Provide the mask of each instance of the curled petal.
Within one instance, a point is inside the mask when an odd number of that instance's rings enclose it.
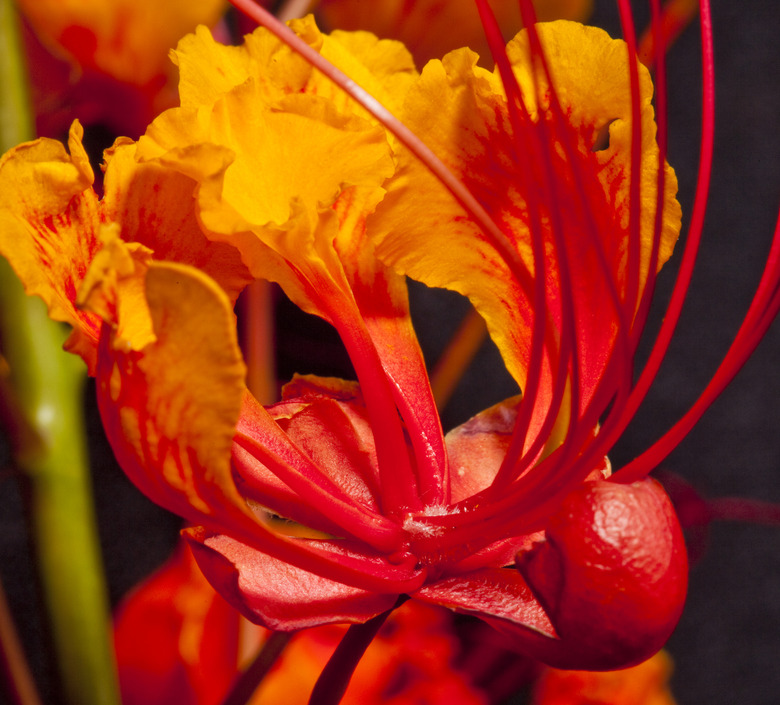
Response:
[[[125,138],[121,138],[103,154],[105,160],[104,197],[101,205],[104,220],[117,224],[122,239],[127,242],[137,242],[149,248],[157,260],[166,260],[190,265],[209,275],[222,286],[232,301],[253,278],[244,264],[238,251],[230,245],[212,242],[207,239],[198,221],[194,205],[196,182],[185,175],[154,162],[139,163],[135,158],[136,144]]]
[[[230,450],[243,392],[244,367],[236,340],[235,326],[227,297],[211,279],[189,267],[167,263],[151,263],[145,279],[145,291],[156,340],[138,352],[126,351],[134,341],[120,349],[112,347],[110,331],[103,329],[98,368],[98,399],[104,425],[115,452],[126,473],[146,494],[170,509],[194,521],[230,508],[238,517],[250,515],[234,487],[230,469]]]
[[[687,559],[682,532],[670,501],[659,484],[650,478],[629,486],[607,481],[587,482],[571,494],[547,526],[545,540],[517,557],[517,567],[545,608],[561,639],[562,649],[547,663],[570,668],[605,670],[624,667],[643,661],[661,648],[676,625],[682,611],[687,587]]]
[[[103,248],[95,254],[79,290],[76,302],[80,309],[90,311],[100,317],[112,330],[112,345],[130,350],[140,350],[155,340],[151,318],[145,292],[145,277],[151,258],[151,252],[145,247],[136,243],[126,243],[120,239],[116,224],[100,228],[100,238]]]
[[[7,258],[24,284],[28,294],[39,296],[46,302],[51,318],[70,324],[74,330],[64,345],[67,349],[82,356],[93,374],[101,319],[76,307],[76,296],[92,259],[101,246],[99,231],[98,198],[92,189],[93,173],[81,142],[83,130],[79,122],[74,122],[69,133],[69,154],[58,140],[43,139],[20,145],[5,154],[0,162],[0,253]]]
[[[230,460],[233,440],[244,393],[244,367],[237,344],[235,322],[230,301],[220,287],[206,275],[185,265],[151,262],[146,277],[146,296],[156,339],[139,351],[113,346],[110,328],[105,325],[101,334],[97,376],[98,403],[106,432],[115,454],[126,474],[142,491],[159,504],[197,524],[203,524],[307,570],[319,570],[331,577],[365,589],[397,591],[417,588],[425,574],[402,555],[397,563],[382,561],[371,571],[360,558],[347,554],[334,559],[327,552],[315,550],[317,546],[285,539],[266,524],[264,517],[252,511],[234,485]],[[283,433],[278,429],[268,439],[276,445]]]

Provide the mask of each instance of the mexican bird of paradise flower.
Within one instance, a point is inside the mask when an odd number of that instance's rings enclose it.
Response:
[[[361,623],[386,613],[404,596],[477,616],[512,636],[519,649],[554,666],[607,670],[639,662],[660,648],[677,621],[684,601],[687,565],[681,531],[667,496],[647,474],[678,441],[744,360],[777,310],[777,244],[753,304],[721,370],[689,414],[646,453],[612,475],[605,455],[639,405],[666,346],[692,266],[703,207],[698,200],[675,296],[648,366],[634,385],[632,362],[657,270],[670,255],[681,224],[675,178],[656,139],[649,74],[634,59],[633,45],[571,22],[532,24],[504,48],[486,11],[483,16],[498,68],[489,73],[467,49],[432,62],[418,75],[404,46],[362,33],[321,34],[310,19],[292,23],[293,35],[257,11],[273,32],[260,28],[240,47],[223,47],[203,28],[178,44],[181,106],[158,117],[137,143],[120,139],[105,155],[105,196],[97,199],[76,124],[68,148],[45,140],[19,146],[0,163],[0,246],[29,289],[47,300],[52,316],[75,327],[67,347],[83,356],[96,380],[105,431],[126,474],[151,498],[199,526],[186,534],[210,583],[249,618],[273,630],[292,630],[332,623]],[[409,312],[404,276],[463,293],[482,315],[511,375],[523,391],[443,435]],[[335,326],[354,364],[357,382],[303,376],[286,385],[280,402],[264,409],[246,390],[231,304],[243,286],[257,277],[278,282],[293,302]],[[711,151],[711,124],[705,121],[704,174]]]

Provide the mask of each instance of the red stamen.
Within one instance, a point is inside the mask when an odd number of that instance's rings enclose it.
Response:
[[[256,460],[268,468],[271,473],[290,488],[301,501],[307,504],[346,532],[381,551],[392,552],[400,549],[403,544],[399,525],[359,504],[328,477],[289,441],[281,448],[273,449],[268,434],[263,434],[262,442],[239,432],[234,441],[239,447],[243,448]],[[268,509],[277,509],[269,504]],[[287,517],[295,521],[297,517]]]

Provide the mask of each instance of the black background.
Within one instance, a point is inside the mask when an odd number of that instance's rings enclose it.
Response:
[[[716,2],[714,7],[717,89],[717,134],[712,189],[700,259],[677,336],[650,397],[611,456],[617,468],[645,448],[679,418],[706,385],[740,323],[762,269],[780,203],[780,7],[774,1]],[[668,647],[676,663],[672,689],[680,705],[747,703],[751,705],[777,705],[780,683],[780,527],[731,522],[710,525],[705,553],[692,568],[690,592],[684,616]],[[690,481],[705,497],[738,496],[780,502],[780,326],[775,324],[751,361],[694,430],[662,466]],[[89,386],[86,396],[96,500],[112,602],[164,559],[175,539],[179,520],[149,503],[130,485],[118,469],[103,438]],[[39,616],[18,484],[5,472],[0,485],[0,572],[46,702],[53,702],[52,670],[45,657],[45,632]],[[684,213],[689,217],[697,166],[701,86],[700,46],[695,27],[683,35],[669,54],[670,160],[678,172]],[[339,373],[339,352],[324,330],[280,303],[279,318],[280,378],[295,372]],[[512,392],[495,352],[487,345],[443,416],[446,429]],[[425,351],[433,361],[459,319],[462,306],[454,297],[413,286],[415,317]],[[672,279],[671,269],[661,276],[655,312],[647,329],[651,335],[661,317]],[[620,34],[611,3],[600,3],[593,22]],[[10,467],[7,449],[0,446],[0,467]],[[637,23],[643,27],[646,16],[637,10]]]

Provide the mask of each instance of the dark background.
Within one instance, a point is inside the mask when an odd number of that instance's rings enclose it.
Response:
[[[717,134],[712,189],[703,245],[691,293],[673,345],[649,398],[612,455],[613,466],[619,467],[657,439],[697,398],[725,352],[747,308],[769,246],[780,199],[780,8],[774,1],[716,2],[714,12],[717,83]],[[690,592],[684,616],[668,647],[676,663],[672,689],[680,705],[721,704],[777,705],[780,683],[780,526],[720,521],[709,526],[704,554],[692,568]],[[775,324],[751,361],[693,431],[661,468],[684,477],[705,497],[736,496],[780,502],[780,325]],[[112,602],[166,558],[176,536],[178,520],[150,503],[131,486],[117,468],[103,437],[89,386],[86,396],[97,508]],[[39,618],[19,487],[12,475],[5,471],[0,479],[0,573],[47,703],[52,701],[51,670],[45,655],[45,632]],[[684,213],[689,217],[697,166],[701,85],[697,28],[690,28],[669,52],[670,160],[678,172]],[[340,352],[325,331],[280,303],[279,320],[280,379],[294,372],[339,372]],[[443,416],[448,429],[480,409],[513,393],[495,351],[487,345]],[[430,360],[434,360],[461,316],[462,307],[455,297],[413,286],[413,297],[421,340]],[[674,272],[666,270],[660,279],[657,303],[648,330],[651,335],[662,315]],[[610,2],[599,3],[594,22],[620,34]],[[11,466],[6,446],[0,446],[0,468]],[[696,532],[694,550],[702,549],[701,532]],[[637,11],[638,26],[647,18]]]

